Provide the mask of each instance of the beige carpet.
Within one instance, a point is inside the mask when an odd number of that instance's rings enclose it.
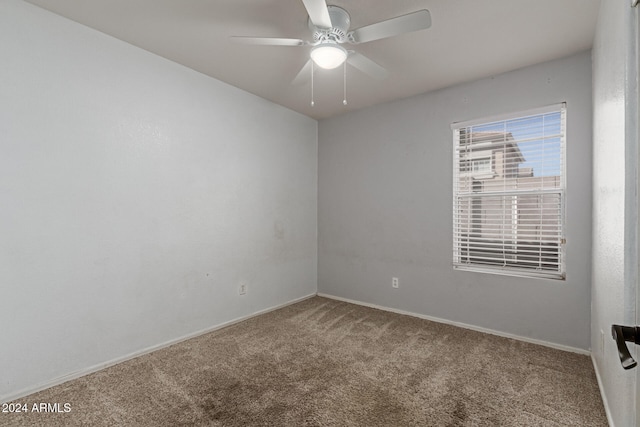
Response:
[[[180,425],[249,426],[606,426],[607,422],[591,362],[588,357],[409,317],[322,298],[316,297],[288,307],[138,358],[24,398],[19,402],[71,404],[69,413],[0,414],[0,425],[87,425],[176,426]]]

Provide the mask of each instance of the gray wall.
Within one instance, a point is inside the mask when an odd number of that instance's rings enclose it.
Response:
[[[64,376],[92,369],[135,353],[316,292],[317,122],[220,82],[18,0],[0,1],[0,323],[0,402],[46,385]],[[240,298],[236,289],[241,282],[248,284],[248,294]]]
[[[319,230],[318,291],[325,294],[425,315],[584,350],[590,348],[591,172],[592,156],[591,57],[589,51],[574,56],[434,92],[324,120],[319,123],[319,179],[318,224]],[[568,103],[567,222],[567,281],[518,278],[452,270],[452,142],[451,123],[564,102]],[[400,289],[391,288],[391,277],[400,278]]]
[[[635,380],[638,370],[624,371],[621,367],[615,343],[611,338],[610,328],[612,323],[636,325],[636,297],[638,257],[637,245],[638,205],[637,195],[638,141],[638,113],[636,91],[638,75],[636,64],[637,35],[634,23],[638,18],[638,10],[631,8],[626,1],[602,1],[593,51],[594,133],[593,260],[592,325],[593,358],[601,381],[601,387],[610,419],[617,426],[635,426],[634,409]]]

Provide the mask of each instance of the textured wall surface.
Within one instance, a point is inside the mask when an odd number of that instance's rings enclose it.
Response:
[[[319,122],[319,244],[318,289],[322,293],[467,324],[528,338],[585,350],[590,347],[591,173],[592,153],[591,62],[590,51],[567,58],[530,67],[478,81],[355,112]],[[452,166],[453,162],[452,123],[530,109],[567,101],[567,164],[566,281],[519,278],[452,270]],[[399,277],[400,289],[392,289],[391,277]]]
[[[0,242],[0,368],[0,401],[51,381],[316,292],[317,121],[308,118],[21,1],[0,1]],[[240,298],[237,288],[240,283],[248,284],[248,294]]]
[[[610,328],[613,323],[632,325],[636,323],[637,249],[637,132],[638,120],[637,101],[634,92],[638,74],[634,57],[638,37],[634,29],[638,11],[622,1],[602,1],[593,53],[594,139],[593,254],[592,329],[593,354],[610,418],[615,426],[633,426],[634,422],[635,371],[624,371],[621,367],[615,343],[611,338]]]

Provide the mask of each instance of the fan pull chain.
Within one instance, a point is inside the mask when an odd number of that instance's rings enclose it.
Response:
[[[311,61],[311,105],[312,107],[315,105],[314,98],[314,63],[315,62]]]
[[[346,60],[343,64],[343,105],[347,106],[347,98],[346,79]]]

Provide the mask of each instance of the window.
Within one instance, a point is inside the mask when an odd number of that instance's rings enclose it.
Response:
[[[493,176],[493,166],[491,153],[487,151],[481,152],[471,153],[463,159],[461,159],[460,168],[460,172],[466,176],[489,178]]]
[[[491,158],[489,157],[485,157],[487,158],[483,158],[472,160],[472,173],[475,174],[481,174],[490,173],[491,171]]]
[[[566,108],[563,104],[492,119],[487,119],[453,124],[454,155],[453,258],[454,268],[500,274],[561,279],[565,277],[564,254],[565,144]]]

